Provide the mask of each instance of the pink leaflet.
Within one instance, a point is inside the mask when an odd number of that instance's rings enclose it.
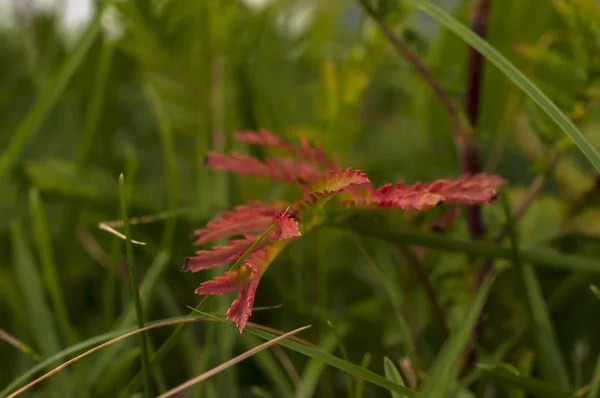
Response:
[[[196,290],[195,293],[199,295],[207,295],[226,294],[237,290],[248,283],[248,280],[252,278],[250,271],[247,271],[246,267],[243,266],[234,271],[227,271],[224,276],[218,276],[211,280],[203,282]],[[255,271],[252,271],[252,275],[254,275]]]
[[[229,156],[211,151],[204,160],[204,164],[208,167],[215,169],[228,171],[240,174],[264,177],[289,183],[295,183],[301,178],[311,180],[318,177],[319,173],[314,166],[306,162],[289,158],[267,158],[264,163],[251,156],[247,156],[234,153]]]
[[[257,238],[249,236],[244,239],[229,241],[227,246],[216,246],[211,249],[213,250],[204,250],[198,251],[196,256],[186,258],[185,264],[183,268],[184,271],[197,272],[203,270],[209,269],[235,261],[247,250],[250,248]]]
[[[301,236],[299,228],[298,222],[286,214],[276,217],[277,225],[274,232],[270,238],[274,240],[284,240],[293,238]]]
[[[318,180],[309,187],[305,189],[305,200],[310,203],[314,203],[321,197],[333,195],[337,193],[349,190],[353,186],[369,183],[370,181],[364,173],[359,170],[348,168],[347,169],[335,170],[328,172],[326,176]]]
[[[251,281],[243,286],[237,299],[232,304],[227,312],[227,319],[234,322],[241,334],[245,327],[250,316],[251,316],[257,288],[260,281],[260,277]]]
[[[208,223],[205,228],[195,231],[193,237],[197,245],[220,239],[242,234],[255,233],[259,233],[267,229],[273,223],[273,218],[285,208],[283,202],[274,202],[269,204],[258,202],[253,202],[248,205],[238,206],[232,211],[223,212],[219,214],[219,218],[213,220]]]

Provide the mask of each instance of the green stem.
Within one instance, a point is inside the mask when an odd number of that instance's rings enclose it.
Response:
[[[128,221],[126,191],[123,174],[119,176],[119,186],[121,202],[121,213],[123,220],[126,239],[126,250],[129,272],[129,276],[132,294],[134,300],[139,329],[144,327],[144,319],[141,301],[139,291],[137,287],[138,274],[137,266],[134,260],[133,247],[131,240],[131,233]],[[147,332],[143,332],[139,334],[139,339],[142,362],[142,368],[144,376],[145,391],[146,397],[151,397],[151,375],[148,348],[148,341]]]
[[[433,235],[391,230],[381,223],[376,225],[360,221],[348,221],[335,225],[330,226],[342,229],[352,228],[358,234],[382,239],[386,241],[408,245],[416,245],[449,252],[461,253],[489,258],[513,260],[513,252],[511,248],[499,244],[479,241],[475,242]],[[536,250],[520,250],[519,254],[522,261],[526,263],[553,268],[572,271],[576,270],[594,273],[600,273],[600,262],[585,257],[560,253],[553,250],[540,249]]]

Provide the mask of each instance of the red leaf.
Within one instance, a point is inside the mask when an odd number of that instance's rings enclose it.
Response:
[[[246,132],[235,134],[235,137],[238,141],[254,145],[276,148],[295,155],[297,158],[311,162],[327,170],[332,170],[338,168],[337,162],[330,159],[324,151],[321,146],[317,145],[312,146],[306,138],[302,137],[299,148],[295,146],[286,140],[266,130],[262,129],[257,132]]]
[[[285,214],[281,215],[276,218],[277,225],[276,232],[269,238],[275,240],[284,240],[293,238],[301,236],[298,223],[294,219]]]
[[[198,251],[196,256],[187,258],[184,266],[183,271],[197,272],[203,270],[210,269],[218,266],[227,264],[237,260],[244,252],[250,248],[257,238],[255,237],[247,237],[246,239],[229,241],[227,246],[217,246],[212,248],[212,250],[206,250]]]
[[[219,218],[209,222],[204,229],[201,229],[194,232],[193,236],[197,245],[220,239],[238,235],[253,233],[259,233],[267,229],[273,222],[274,217],[284,208],[283,202],[275,202],[268,204],[258,202],[254,202],[248,205],[237,206],[234,211],[224,212],[219,214]]]
[[[388,183],[375,190],[370,185],[365,189],[357,189],[353,191],[354,198],[349,201],[356,204],[369,205],[375,204],[381,207],[421,210],[447,203],[469,205],[475,205],[488,203],[496,197],[497,193],[495,187],[505,183],[503,179],[497,176],[492,176],[482,173],[472,176],[463,176],[455,180],[440,180],[427,184],[418,183],[407,186],[401,182],[393,186]]]
[[[232,304],[227,312],[227,318],[235,323],[241,333],[245,327],[250,316],[251,316],[256,292],[260,279],[258,278],[243,286],[237,299]]]
[[[314,202],[322,197],[333,195],[340,192],[346,191],[351,187],[357,185],[369,183],[369,180],[365,174],[359,170],[348,168],[346,169],[331,171],[325,176],[310,186],[305,193],[305,200],[309,202]]]

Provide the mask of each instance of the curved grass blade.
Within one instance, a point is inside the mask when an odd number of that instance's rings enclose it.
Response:
[[[401,393],[408,397],[415,397],[419,396],[417,392],[404,386],[400,385],[364,368],[315,348],[290,340],[284,340],[279,343],[280,345],[293,350],[303,355],[323,362],[344,372],[356,377],[361,378],[373,384],[389,390]],[[255,335],[263,339],[268,340],[272,339],[277,335],[251,326],[247,326],[244,331]],[[235,328],[235,324],[223,317],[195,310],[202,315],[211,318],[228,325]]]
[[[96,336],[67,348],[49,357],[30,369],[14,380],[0,392],[0,398],[4,398],[13,390],[17,388],[31,378],[32,376],[55,363],[75,353],[104,342],[137,329],[134,327],[124,328],[124,329],[111,332]],[[207,319],[200,317],[180,316],[149,322],[146,327],[155,327],[158,325],[167,323],[171,324],[183,322],[188,323],[192,322],[207,321]]]
[[[113,1],[108,0],[100,2],[94,18],[91,22],[87,31],[81,38],[79,42],[52,79],[48,83],[30,111],[14,133],[11,140],[6,149],[0,162],[0,181],[6,175],[15,164],[28,143],[32,140],[46,118],[59,98],[65,90],[69,82],[88,51],[97,37],[101,29],[101,21],[105,9]]]
[[[308,325],[276,337],[260,345],[255,347],[208,371],[198,376],[159,396],[158,398],[167,398],[175,395],[189,388],[198,383],[211,377],[220,372],[269,347],[291,336],[309,328],[312,326]]]
[[[529,393],[541,398],[566,398],[573,397],[573,394],[552,383],[542,380],[530,377],[521,376],[501,365],[498,366],[485,364],[478,364],[477,366],[485,375],[494,379],[503,384],[524,390]]]
[[[140,287],[140,297],[142,306],[147,307],[163,272],[169,263],[170,257],[170,253],[165,251],[160,251],[154,259],[152,263],[148,268]],[[99,380],[103,374],[106,368],[110,366],[115,357],[119,352],[120,348],[113,346],[104,350],[88,373],[87,381],[90,386],[95,385]],[[131,301],[121,316],[115,323],[113,328],[118,329],[123,329],[135,321],[135,303]]]
[[[153,324],[118,335],[109,341],[102,343],[58,366],[16,391],[10,394],[7,398],[13,398],[45,379],[59,372],[72,364],[85,357],[105,347],[120,341],[135,334],[140,334],[145,332],[150,329],[153,329],[180,323],[185,323],[187,322],[201,320],[197,318],[196,319],[187,317],[173,320],[160,321]]]
[[[460,369],[457,365],[459,359],[468,344],[477,321],[483,308],[496,276],[493,270],[484,280],[477,293],[464,322],[458,331],[451,335],[442,348],[440,352],[428,371],[422,392],[423,396],[429,398],[443,398],[448,391],[452,388],[452,383],[456,378]]]
[[[445,26],[482,54],[487,60],[493,64],[538,105],[572,140],[593,165],[596,170],[600,172],[600,155],[597,151],[582,134],[575,125],[558,107],[555,103],[551,100],[516,67],[492,46],[438,6],[434,4],[429,0],[404,0],[408,3],[428,14],[439,23]]]

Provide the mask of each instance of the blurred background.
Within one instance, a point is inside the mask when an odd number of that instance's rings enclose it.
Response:
[[[200,300],[193,289],[222,270],[189,274],[180,272],[184,259],[195,251],[189,236],[219,212],[252,200],[266,200],[288,196],[288,188],[267,181],[206,170],[200,162],[209,150],[245,152],[264,157],[265,152],[233,142],[233,132],[265,128],[296,143],[302,135],[338,156],[344,165],[365,171],[375,185],[401,180],[412,183],[462,175],[449,116],[420,75],[393,48],[357,2],[346,0],[152,0],[115,0],[101,13],[93,0],[0,0],[0,330],[31,347],[33,355],[0,340],[0,390],[40,360],[76,343],[135,324],[123,241],[97,228],[99,222],[120,219],[118,175],[124,173],[133,216],[172,212],[152,223],[133,226],[133,237],[148,244],[135,249],[148,321],[183,315]],[[420,369],[427,369],[444,339],[405,247],[343,231],[321,230],[302,238],[279,256],[259,286],[255,306],[283,306],[254,313],[251,321],[285,331],[311,323],[313,327],[302,336],[327,351],[351,360],[381,374],[383,355],[397,361],[407,355],[396,313],[401,313],[414,340]],[[485,64],[474,139],[485,171],[499,174],[508,181],[508,198],[516,207],[534,184],[538,184],[532,203],[519,220],[520,246],[525,249],[550,248],[593,258],[599,255],[600,217],[595,172],[566,136],[494,66]],[[491,0],[486,39],[555,101],[599,149],[600,7],[594,0]],[[213,397],[290,396],[301,378],[305,396],[389,396],[389,392],[367,384],[348,392],[345,374],[296,353],[273,349],[250,359],[193,389],[194,394]],[[543,268],[538,274],[573,387],[580,388],[591,378],[599,345],[598,303],[586,287],[599,278],[588,273]],[[381,1],[377,5],[386,22],[443,86],[449,98],[462,109],[467,93],[469,47],[458,37],[400,1]],[[73,367],[35,387],[27,396],[118,396],[139,371],[139,348],[134,337],[78,362]],[[508,270],[498,278],[486,308],[486,321],[476,350],[482,359],[496,354],[516,367],[535,356],[535,344],[525,331],[530,323],[515,270]],[[191,326],[157,370],[158,387],[172,387],[258,344],[259,339],[218,324]],[[473,274],[483,261],[462,254],[428,251],[421,262],[451,331],[463,321],[474,289]],[[511,391],[476,374],[460,391],[461,396],[507,396]],[[429,232],[445,209],[436,209],[422,215],[411,215],[398,221],[404,229]],[[469,26],[476,0],[438,0],[434,2]],[[505,220],[500,205],[484,207],[484,222],[491,237],[496,234]],[[460,216],[446,234],[468,240],[464,218]],[[209,309],[224,314],[236,293],[213,300]],[[155,349],[170,335],[169,327],[150,333]]]

